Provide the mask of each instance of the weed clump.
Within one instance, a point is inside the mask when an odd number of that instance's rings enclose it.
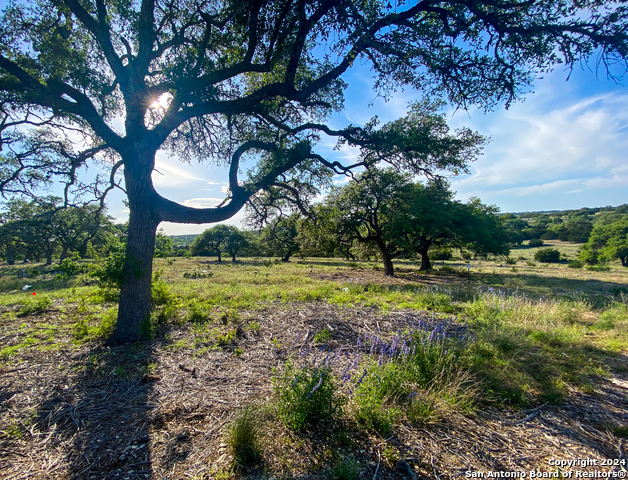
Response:
[[[342,459],[344,460],[339,460],[331,470],[330,473],[330,478],[333,480],[359,480],[359,470],[358,465],[353,459],[349,458]]]
[[[48,310],[52,305],[52,301],[49,297],[45,296],[41,296],[34,299],[30,299],[24,302],[18,313],[19,316],[26,316],[28,315],[42,313]]]
[[[412,422],[421,423],[436,418],[445,404],[453,405],[458,404],[470,405],[471,399],[465,385],[465,376],[460,360],[465,338],[449,333],[447,324],[439,323],[432,329],[424,325],[405,333],[400,332],[389,341],[385,341],[376,336],[367,339],[366,345],[370,353],[379,354],[379,361],[370,365],[358,382],[355,394],[356,416],[358,422],[383,434],[389,433],[396,418],[404,413]]]
[[[225,431],[225,441],[233,458],[234,467],[238,470],[244,467],[250,467],[255,465],[261,460],[262,454],[262,437],[259,417],[253,407],[246,407],[237,414],[232,422]]]
[[[274,389],[277,396],[277,407],[279,415],[290,429],[299,431],[315,425],[331,421],[341,414],[344,401],[342,397],[336,390],[330,367],[325,360],[320,366],[310,365],[298,367],[291,361],[287,361],[281,374],[276,374],[273,380]]]

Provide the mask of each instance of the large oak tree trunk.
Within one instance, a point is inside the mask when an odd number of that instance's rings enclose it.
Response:
[[[392,257],[386,251],[382,251],[382,255],[384,264],[384,272],[386,276],[394,276],[394,268],[392,260]]]
[[[49,266],[52,265],[52,261],[53,251],[52,249],[46,249],[45,253],[46,255],[46,261],[45,266]]]
[[[143,153],[137,161],[125,166],[125,182],[130,210],[126,252],[123,270],[123,282],[121,286],[118,316],[116,326],[112,336],[109,340],[109,344],[119,344],[137,341],[142,337],[143,325],[147,326],[150,320],[152,267],[155,243],[155,238],[159,220],[152,208],[151,199],[152,190],[146,188],[147,182],[151,182],[150,176],[154,159],[154,154],[150,157],[148,153]]]

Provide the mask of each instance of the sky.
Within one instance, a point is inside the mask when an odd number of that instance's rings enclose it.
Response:
[[[475,109],[446,111],[451,128],[468,127],[492,139],[482,154],[471,166],[471,173],[450,179],[458,200],[466,201],[471,197],[479,197],[484,203],[496,205],[504,212],[575,209],[628,203],[628,87],[607,79],[605,73],[577,66],[572,73],[558,69],[535,82],[533,92],[526,95],[523,102],[515,103],[507,110],[500,104],[489,113]],[[165,197],[191,207],[206,207],[216,205],[225,198],[227,187],[227,169],[207,163],[188,165],[160,151],[153,180],[157,190]],[[345,109],[330,118],[331,127],[340,128],[349,124],[362,125],[377,114],[383,123],[404,116],[409,102],[419,100],[421,96],[413,90],[398,91],[387,101],[377,97],[372,87],[374,82],[368,67],[356,63],[343,77],[349,86],[345,93]],[[347,147],[335,152],[333,148],[336,142],[330,140],[319,145],[315,150],[330,160],[349,162],[357,157],[359,151]],[[115,190],[108,198],[109,212],[119,223],[128,219],[128,212],[123,203],[124,193]],[[161,228],[170,235],[199,233],[212,225],[197,225],[162,223]],[[244,214],[242,210],[226,223],[241,227]],[[6,0],[0,0],[0,9],[6,5]],[[343,183],[345,179],[338,177],[335,183]]]
[[[504,212],[575,209],[611,205],[616,206],[628,202],[628,90],[623,84],[608,80],[604,74],[577,67],[566,82],[568,73],[559,69],[534,83],[534,91],[508,109],[499,104],[492,112],[455,110],[446,111],[450,128],[468,127],[492,139],[482,154],[471,166],[471,174],[450,179],[458,200],[466,201],[471,197],[479,197],[484,203],[497,205]],[[226,169],[209,165],[187,165],[165,155],[158,155],[157,168],[163,175],[156,173],[152,176],[160,194],[186,205],[201,207],[215,205],[223,199],[226,191]],[[377,97],[372,88],[373,81],[367,68],[357,67],[344,77],[350,86],[345,93],[345,109],[331,118],[332,127],[340,127],[349,124],[362,125],[377,114],[383,123],[405,115],[409,102],[420,99],[418,93],[410,90],[399,91],[387,101]],[[328,141],[318,146],[316,150],[329,159],[348,162],[357,157],[358,151],[347,147],[334,152],[334,141]],[[210,225],[187,225],[164,223],[161,226],[168,235],[200,233]],[[111,202],[111,213],[120,219],[124,219],[125,211],[117,199]],[[225,223],[241,226],[243,211]],[[334,180],[340,184],[344,180],[339,177]]]

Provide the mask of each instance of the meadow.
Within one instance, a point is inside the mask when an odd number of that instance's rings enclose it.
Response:
[[[433,272],[419,272],[416,261],[397,261],[395,277],[385,277],[379,262],[306,258],[284,263],[275,259],[247,258],[220,264],[208,257],[154,259],[153,314],[142,342],[113,348],[104,344],[114,325],[117,311],[115,289],[102,287],[87,273],[67,277],[40,265],[0,265],[0,477],[4,478],[419,478],[459,477],[470,471],[556,471],[547,458],[626,459],[623,443],[628,433],[628,269],[613,264],[605,268],[570,268],[567,263],[545,264],[534,261],[535,248],[524,246],[512,250],[509,259],[470,260],[435,261]],[[551,241],[543,247],[556,247],[568,258],[575,258],[578,245]]]

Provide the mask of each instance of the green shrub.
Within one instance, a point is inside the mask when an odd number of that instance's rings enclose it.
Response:
[[[610,271],[610,267],[606,265],[602,264],[598,265],[594,265],[588,266],[585,268],[590,271],[601,272]]]
[[[451,250],[445,249],[434,249],[429,255],[431,259],[436,260],[449,260],[451,259],[453,255]]]
[[[509,257],[507,257],[504,261],[505,264],[510,265],[515,265],[517,262],[517,260],[513,258]]]
[[[535,260],[545,263],[559,263],[561,259],[561,254],[557,249],[549,248],[544,248],[537,251],[534,256]]]
[[[233,458],[235,468],[238,469],[255,465],[261,458],[261,454],[262,450],[260,421],[256,411],[251,407],[247,407],[239,412],[231,423],[227,428],[225,434],[225,441]]]
[[[544,241],[539,238],[532,238],[531,240],[530,238],[529,245],[531,247],[539,247],[544,245]]]
[[[191,323],[200,324],[206,323],[209,319],[209,314],[206,307],[200,303],[193,299],[188,305],[188,319]]]
[[[40,313],[44,312],[49,309],[52,304],[52,300],[46,296],[40,296],[33,299],[27,300],[23,302],[22,306],[18,312],[18,316],[26,316],[31,314]]]
[[[329,422],[338,416],[342,410],[343,398],[338,394],[328,365],[324,364],[318,367],[308,365],[298,368],[289,360],[285,365],[281,375],[276,374],[273,380],[274,390],[278,398],[277,403],[278,413],[288,427],[297,430],[303,430],[308,427],[321,423]]]
[[[349,458],[345,458],[345,459],[338,461],[332,469],[330,473],[330,478],[333,480],[359,480],[359,470],[358,465],[354,460]]]
[[[573,260],[568,263],[568,267],[576,269],[583,268],[584,264],[579,260]]]
[[[316,334],[314,337],[314,342],[319,343],[324,343],[328,342],[331,338],[331,333],[328,329],[324,329]]]
[[[80,261],[79,253],[74,253],[72,257],[67,257],[61,261],[58,269],[61,273],[67,277],[78,274],[82,273],[86,273],[88,269],[86,265]]]
[[[96,277],[99,281],[101,288],[112,289],[112,288],[119,289],[124,279],[123,268],[125,257],[126,244],[118,240],[114,240],[108,245],[109,249],[109,253],[106,259],[100,263],[93,265],[92,276]]]

